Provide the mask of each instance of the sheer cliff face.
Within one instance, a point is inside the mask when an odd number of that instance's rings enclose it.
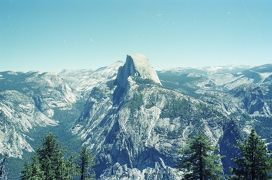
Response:
[[[178,152],[179,148],[183,146],[188,137],[192,136],[200,131],[204,131],[212,140],[217,145],[219,138],[224,133],[221,125],[222,121],[227,119],[225,115],[211,106],[198,100],[184,95],[178,92],[162,87],[157,75],[153,68],[149,65],[147,59],[141,56],[128,56],[125,65],[120,68],[115,82],[105,84],[93,89],[87,102],[81,116],[73,129],[74,133],[79,135],[92,149],[97,158],[98,164],[96,168],[97,174],[103,179],[108,179],[126,177],[130,178],[137,177],[141,179],[175,179],[177,174],[175,167],[179,158]],[[115,101],[117,95],[119,97],[118,101]]]
[[[144,80],[149,80],[159,85],[161,85],[161,83],[158,77],[156,72],[153,67],[149,64],[148,59],[143,55],[138,54],[134,55],[128,55],[126,59],[126,62],[123,67],[120,68],[118,73],[117,80],[118,85],[124,88],[127,86],[128,78],[131,77],[136,77],[140,78]]]

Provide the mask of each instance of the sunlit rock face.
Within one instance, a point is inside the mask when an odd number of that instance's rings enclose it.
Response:
[[[14,72],[10,71],[0,72],[0,155],[7,155],[11,157],[22,158],[23,152],[34,152],[32,144],[36,143],[32,133],[38,128],[45,128],[44,129],[59,125],[59,120],[55,118],[55,112],[66,111],[72,114],[75,109],[72,108],[74,105],[84,99],[86,94],[89,94],[91,90],[99,84],[103,84],[113,79],[115,79],[119,68],[122,65],[121,62],[117,62],[112,65],[94,70],[86,69],[88,70],[63,71],[59,73],[37,72]],[[66,121],[65,117],[61,118],[61,120]]]
[[[128,78],[129,76],[138,77],[145,80],[149,80],[152,81],[157,84],[161,85],[161,83],[158,77],[156,72],[153,67],[149,64],[148,59],[143,55],[138,54],[134,55],[127,55],[126,61],[124,65],[119,70],[119,72],[117,78],[117,82],[121,87],[125,87],[127,84]]]
[[[207,134],[214,144],[219,144],[219,139],[223,134],[222,122],[227,119],[226,114],[206,103],[173,90],[168,89],[162,86],[156,72],[149,64],[145,57],[136,55],[138,56],[127,56],[126,63],[120,69],[115,81],[100,85],[91,92],[84,109],[80,117],[72,130],[76,134],[80,136],[85,143],[90,146],[97,159],[96,173],[102,179],[119,179],[123,177],[131,179],[135,178],[142,179],[177,179],[179,174],[176,168],[178,161],[181,157],[178,152],[180,148],[184,146],[187,139],[202,131]]]
[[[14,72],[8,71],[0,73],[0,148],[0,154],[5,154],[12,157],[22,157],[23,151],[33,152],[33,149],[31,145],[32,140],[29,134],[30,130],[38,127],[55,126],[59,123],[53,118],[55,109],[63,110],[71,108],[72,104],[76,101],[76,97],[72,89],[61,77],[56,74],[51,73],[31,72],[21,73],[23,72]]]

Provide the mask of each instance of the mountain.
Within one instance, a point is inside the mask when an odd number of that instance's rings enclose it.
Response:
[[[70,87],[74,89],[78,96],[84,97],[88,95],[92,89],[94,87],[98,84],[103,84],[110,80],[114,79],[116,76],[118,72],[119,67],[124,63],[120,61],[108,66],[100,68],[96,70],[85,69],[81,70],[64,70],[57,74],[61,77],[61,78],[65,80]]]
[[[201,131],[206,133],[215,144],[220,144],[222,136],[226,141],[230,138],[224,136],[224,130],[231,121],[227,113],[224,113],[220,106],[215,107],[208,103],[163,86],[158,80],[157,75],[146,60],[143,62],[144,57],[132,56],[128,56],[124,65],[120,68],[116,79],[93,89],[85,105],[84,110],[73,128],[73,133],[79,135],[85,143],[90,146],[97,159],[96,173],[102,179],[118,179],[125,177],[132,179],[137,176],[140,179],[178,179],[178,170],[175,168],[180,158],[179,149],[185,146],[186,140]],[[149,67],[143,71],[143,67]]]
[[[88,145],[95,156],[97,163],[95,169],[98,179],[177,179],[181,173],[176,168],[178,161],[183,158],[178,151],[185,146],[187,139],[203,131],[219,149],[219,153],[224,156],[222,163],[225,173],[229,173],[228,167],[233,165],[231,158],[237,154],[236,141],[245,137],[249,133],[251,128],[255,128],[258,134],[265,138],[270,149],[272,140],[270,133],[272,128],[271,124],[272,96],[272,65],[264,65],[256,67],[239,66],[221,67],[187,68],[177,68],[156,72],[144,55],[137,54],[127,56],[125,63],[117,62],[111,65],[94,70],[89,69],[81,70],[65,70],[58,73],[40,72],[0,72],[0,154],[20,159],[8,159],[16,164],[9,167],[8,179],[16,179],[14,175],[19,173],[20,167],[24,160],[27,159],[43,135],[51,130],[58,135],[60,142],[73,151],[77,151],[82,144]]]
[[[125,66],[124,64],[123,68],[120,68],[118,73],[117,80],[118,86],[124,88],[126,87],[128,83],[128,79],[131,75],[131,77],[139,78],[143,80],[148,80],[158,84],[161,85],[161,83],[158,77],[156,72],[151,66],[148,62],[148,60],[145,56],[138,54],[134,55],[128,55],[126,61]]]
[[[62,118],[57,117],[60,111],[66,111],[67,114],[70,111],[75,111],[74,106],[81,101],[84,97],[92,88],[98,84],[106,82],[115,76],[122,62],[118,62],[107,67],[101,68],[95,71],[90,70],[64,71],[59,73],[37,72],[14,72],[8,71],[4,72],[0,72],[0,117],[1,121],[0,132],[0,150],[1,154],[6,154],[12,157],[18,157],[22,159],[23,151],[32,152],[33,148],[31,144],[33,144],[32,131],[40,127],[53,126],[58,126]]]
[[[183,92],[183,93],[202,98],[203,95],[214,96],[229,97],[230,100],[237,104],[240,109],[251,115],[259,113],[260,116],[271,116],[271,103],[269,99],[271,98],[271,86],[272,70],[271,65],[265,65],[251,68],[242,68],[240,67],[236,68],[232,67],[231,69],[228,67],[224,68],[222,67],[218,68],[193,69],[183,69],[163,71],[159,72],[159,76],[164,86],[171,88],[177,89]],[[208,70],[213,69],[213,71]]]
[[[26,73],[12,72],[2,72],[0,75],[0,116],[1,120],[0,133],[0,152],[3,154],[7,154],[12,157],[22,157],[23,150],[30,152],[34,151],[30,144],[31,138],[27,135],[30,130],[36,127],[55,126],[59,123],[53,118],[55,109],[69,109],[76,100],[76,98],[72,90],[59,76],[48,73],[30,72]]]

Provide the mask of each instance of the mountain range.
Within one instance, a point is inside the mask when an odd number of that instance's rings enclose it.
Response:
[[[223,156],[222,163],[225,173],[229,173],[228,167],[233,165],[232,159],[237,151],[235,144],[238,140],[247,136],[253,127],[265,139],[270,149],[272,140],[271,132],[272,128],[272,65],[268,64],[256,67],[240,66],[192,68],[179,68],[157,71],[150,65],[148,59],[141,54],[127,56],[124,63],[120,61],[109,66],[93,70],[65,70],[58,73],[42,72],[16,72],[8,71],[0,73],[0,154],[9,156],[14,164],[25,161],[38,145],[38,141],[46,132],[51,131],[56,132],[63,145],[67,145],[69,149],[76,151],[83,145],[88,145],[96,159],[95,173],[99,179],[177,179],[182,174],[176,167],[182,156],[179,152],[186,144],[187,140],[200,132],[204,132],[218,148],[219,153]],[[17,179],[20,168],[11,165],[9,169],[10,179]]]

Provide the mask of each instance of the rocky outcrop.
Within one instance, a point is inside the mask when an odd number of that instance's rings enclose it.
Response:
[[[161,83],[154,68],[149,64],[148,59],[143,55],[138,54],[134,55],[127,55],[126,61],[124,65],[119,70],[116,81],[120,87],[125,88],[127,85],[129,77],[139,78],[143,80],[149,80],[157,84],[161,85]]]

